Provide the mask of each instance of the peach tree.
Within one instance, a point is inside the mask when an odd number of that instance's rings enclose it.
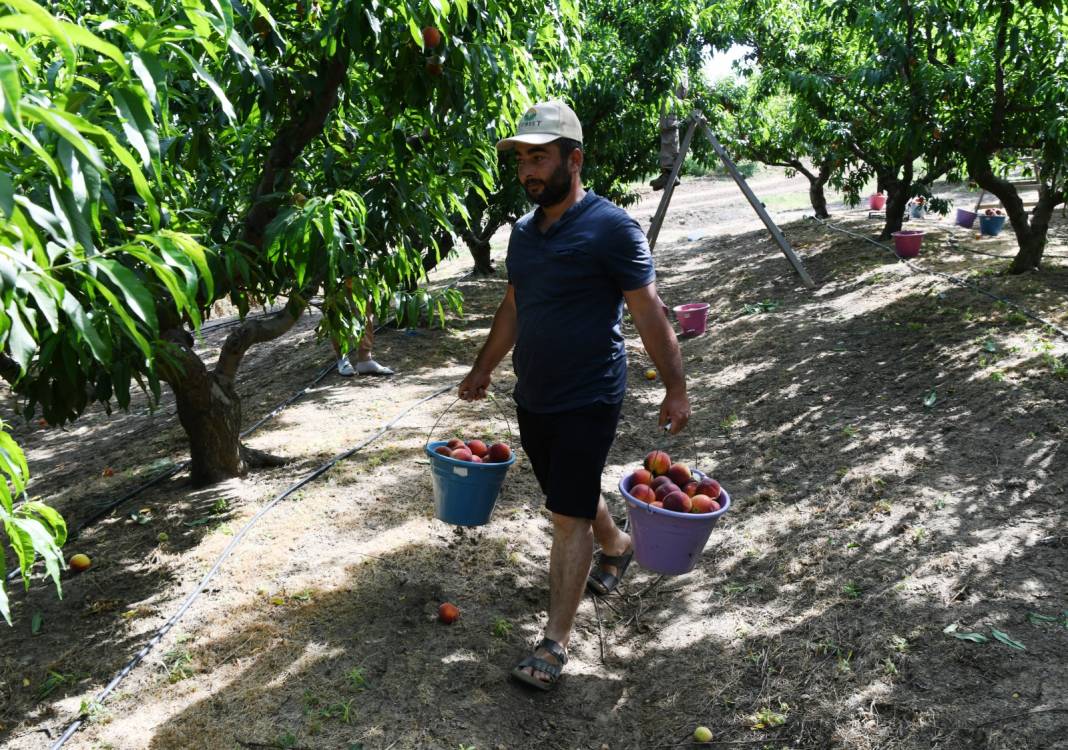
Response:
[[[235,381],[248,348],[289,331],[315,293],[322,293],[321,329],[348,338],[361,332],[368,302],[387,309],[397,292],[417,287],[428,256],[437,254],[434,232],[464,215],[467,191],[491,192],[496,161],[493,143],[559,68],[574,34],[577,8],[569,2],[550,5],[523,0],[385,0],[381,2],[264,2],[131,0],[123,2],[3,0],[0,14],[0,369],[27,418],[39,412],[54,426],[75,419],[93,402],[127,408],[133,386],[158,399],[163,383],[172,388],[189,442],[195,484],[237,475],[262,457],[240,445],[241,403]],[[27,479],[18,445],[5,439],[7,490],[1,518],[24,575],[39,553],[57,582],[65,529],[60,518],[36,503],[14,504]],[[205,311],[217,300],[230,299],[244,315],[254,306],[281,299],[283,309],[263,317],[246,317],[228,336],[216,361],[208,363],[192,347]]]

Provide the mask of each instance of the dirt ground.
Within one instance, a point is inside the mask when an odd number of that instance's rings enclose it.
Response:
[[[1065,521],[1068,481],[1068,340],[1001,302],[927,271],[953,275],[1068,328],[1068,221],[1057,212],[1046,269],[1014,278],[998,274],[1015,248],[1011,236],[980,240],[947,220],[931,219],[915,271],[874,245],[798,217],[804,184],[767,173],[753,180],[819,286],[807,291],[730,182],[695,180],[681,186],[656,251],[662,297],[669,303],[710,302],[709,333],[681,340],[694,414],[690,428],[661,447],[721,480],[734,498],[693,573],[667,578],[633,566],[618,594],[581,605],[564,679],[553,693],[535,695],[506,677],[540,634],[546,615],[549,524],[535,480],[522,454],[510,470],[490,524],[467,531],[435,520],[425,441],[455,435],[511,440],[513,372],[503,363],[494,382],[499,405],[454,403],[452,391],[416,406],[380,437],[264,514],[225,560],[203,594],[102,705],[92,699],[174,613],[248,521],[280,493],[332,457],[365,441],[418,401],[461,379],[483,339],[504,286],[502,263],[496,279],[461,278],[470,264],[460,257],[434,273],[432,284],[458,283],[466,312],[446,330],[383,330],[375,346],[378,359],[399,371],[393,379],[343,379],[332,373],[251,436],[250,445],[292,457],[290,465],[194,492],[183,473],[139,495],[67,545],[95,561],[88,573],[64,576],[62,601],[38,576],[29,593],[12,592],[15,624],[0,644],[0,745],[14,749],[47,747],[82,710],[90,717],[68,748],[565,749],[692,748],[695,725],[711,727],[716,748],[1068,749],[1068,528]],[[129,414],[92,413],[65,431],[21,423],[9,398],[2,407],[30,458],[33,495],[57,505],[75,528],[97,508],[184,458],[183,436],[167,396],[156,410],[138,400]],[[248,424],[309,383],[332,358],[310,315],[287,337],[249,353],[240,381]],[[654,422],[662,388],[641,376],[649,361],[630,326],[631,376],[621,427],[602,480],[604,493],[621,518],[625,510],[614,485],[659,442]],[[833,202],[833,224],[873,237],[880,222]],[[437,605],[455,601],[463,615],[452,627],[435,621]],[[650,194],[632,212],[646,224],[658,197]],[[219,347],[226,328],[204,334],[204,351]]]

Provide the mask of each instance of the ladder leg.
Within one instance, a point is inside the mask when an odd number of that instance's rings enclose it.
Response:
[[[699,117],[703,134],[708,138],[717,154],[755,211],[761,219],[805,285],[811,289],[816,287],[815,283],[781,231],[777,226],[738,170],[736,166],[719,142],[703,117]]]
[[[651,222],[647,237],[650,250],[654,248],[660,230],[664,221],[674,189],[676,180],[684,162],[697,125],[697,119],[691,116],[688,120],[690,124],[684,137],[666,184],[656,212]]]

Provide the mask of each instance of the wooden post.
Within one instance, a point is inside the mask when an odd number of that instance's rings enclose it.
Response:
[[[807,288],[812,289],[816,286],[783,234],[771,218],[763,205],[753,192],[702,116],[695,114],[695,122],[700,121],[703,132],[724,164],[728,171],[765,225]]]
[[[647,237],[650,250],[654,248],[660,230],[664,221],[674,189],[676,180],[683,164],[696,128],[698,118],[692,115],[686,119],[691,123],[685,134],[667,182],[663,190],[663,195],[657,210],[651,222]]]

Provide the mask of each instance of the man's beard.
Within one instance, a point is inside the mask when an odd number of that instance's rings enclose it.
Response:
[[[547,183],[529,180],[523,187],[529,200],[538,205],[544,207],[556,205],[565,199],[571,190],[572,178],[566,160],[550,176]],[[532,181],[541,185],[541,192],[536,196],[532,194],[529,187]]]

